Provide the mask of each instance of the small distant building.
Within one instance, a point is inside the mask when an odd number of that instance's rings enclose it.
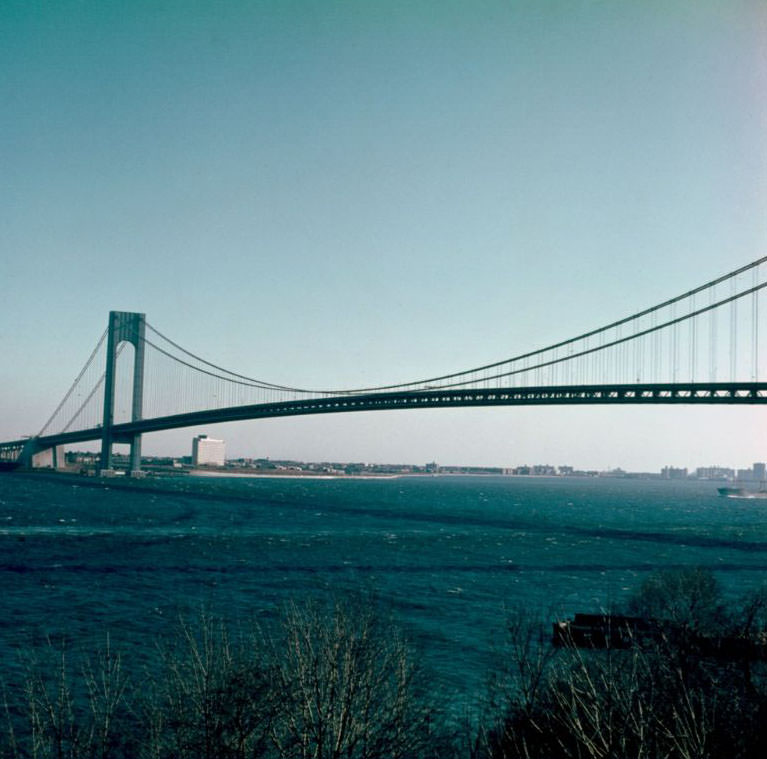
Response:
[[[196,436],[193,440],[192,453],[192,462],[193,466],[219,466],[223,467],[225,464],[225,441],[211,438],[204,434]]]

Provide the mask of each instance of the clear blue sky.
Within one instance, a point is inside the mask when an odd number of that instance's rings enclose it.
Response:
[[[0,329],[0,440],[36,431],[64,393],[103,330],[110,309],[144,311],[152,324],[197,353],[246,374],[300,386],[355,386],[415,379],[500,359],[621,317],[764,255],[767,248],[767,5],[761,0],[597,1],[273,2],[3,0],[0,7],[0,296],[4,311]],[[767,459],[767,411],[759,409],[555,408],[375,413],[247,423],[206,430],[229,441],[229,454],[296,458],[512,465],[528,462],[655,469],[663,465],[741,464]],[[147,437],[148,453],[188,453],[189,430]]]

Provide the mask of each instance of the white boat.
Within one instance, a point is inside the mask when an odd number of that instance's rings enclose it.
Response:
[[[767,498],[767,489],[762,488],[758,490],[749,490],[743,487],[721,487],[717,489],[721,496],[730,498],[747,499],[763,499]]]

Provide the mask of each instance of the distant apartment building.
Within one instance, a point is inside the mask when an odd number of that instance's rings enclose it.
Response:
[[[735,478],[735,470],[731,468],[716,466],[709,466],[707,467],[697,467],[695,476],[699,479],[714,480],[730,480]]]
[[[206,435],[198,435],[193,439],[192,454],[192,464],[195,466],[207,465],[208,466],[224,466],[225,462],[225,441],[210,438]]]
[[[737,474],[736,478],[738,482],[753,483],[755,482],[760,483],[764,482],[766,478],[765,475],[767,469],[767,465],[764,463],[758,462],[753,464],[752,469],[743,469],[737,470]]]
[[[669,466],[665,466],[661,471],[661,479],[687,479],[688,475],[688,471],[687,468],[677,468]]]

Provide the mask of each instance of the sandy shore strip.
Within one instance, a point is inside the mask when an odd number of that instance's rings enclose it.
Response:
[[[369,479],[373,480],[386,479],[395,479],[404,476],[397,474],[384,474],[380,475],[370,474],[365,475],[305,474],[273,474],[249,472],[239,472],[200,470],[190,470],[187,476],[204,477],[233,478],[254,478],[277,479],[308,480],[356,480]]]

